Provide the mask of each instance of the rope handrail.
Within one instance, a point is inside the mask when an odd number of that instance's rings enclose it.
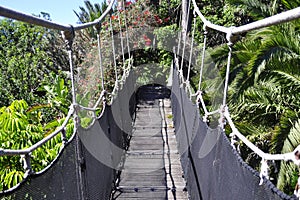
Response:
[[[254,152],[261,157],[263,161],[270,160],[292,160],[295,164],[297,161],[294,154],[296,150],[292,152],[283,154],[270,154],[264,152],[248,140],[245,136],[241,134],[235,126],[230,116],[226,103],[227,91],[228,85],[231,54],[232,36],[258,29],[286,22],[300,18],[300,7],[248,24],[237,27],[226,27],[214,24],[209,21],[203,16],[198,7],[195,0],[192,0],[195,12],[200,18],[204,24],[204,29],[209,28],[226,34],[230,51],[228,58],[223,102],[222,107],[225,110],[221,113],[227,121],[232,130],[232,135],[236,136]],[[65,25],[43,19],[7,8],[0,6],[0,16],[2,16],[29,23],[52,29],[63,31],[69,33],[98,25],[100,25],[101,21],[109,14],[115,1],[112,0],[106,9],[99,18],[91,22],[75,25]],[[0,149],[0,156],[25,155],[29,154],[47,142],[60,133],[63,133],[67,124],[71,118],[72,115],[75,116],[74,127],[76,131],[76,107],[90,111],[96,111],[98,106],[102,100],[105,100],[106,91],[103,89],[104,85],[102,81],[102,88],[103,90],[95,105],[91,108],[82,106],[76,103],[74,86],[73,89],[73,103],[72,103],[67,116],[62,125],[49,135],[26,149]],[[220,110],[209,112],[207,110],[201,94],[200,86],[202,79],[202,68],[201,69],[199,83],[199,87],[197,93],[199,95],[197,98],[201,103],[205,113],[204,120],[210,115],[217,114]],[[114,64],[116,80],[112,94],[114,94],[118,89],[119,84],[117,71],[116,60],[114,60]],[[115,59],[116,57],[115,52],[113,30],[111,27],[113,54]],[[72,52],[70,47],[69,50],[69,55],[71,74],[73,74],[72,69]],[[202,67],[204,63],[204,53],[206,46],[206,38],[205,36],[202,59]],[[124,53],[123,40],[121,37],[121,44],[123,59],[124,63]],[[182,72],[183,60],[182,60],[180,72],[181,78],[183,78]],[[184,58],[185,43],[185,39],[184,42],[182,56]],[[100,62],[101,66],[101,53],[99,52]],[[100,45],[100,39],[98,35],[98,42]],[[110,18],[110,25],[112,28],[112,23]],[[120,24],[120,16],[119,19],[119,26]],[[188,84],[189,79],[188,77],[187,82]],[[178,55],[179,53],[179,47],[178,48]]]
[[[200,11],[197,5],[195,0],[192,0],[195,11],[200,18],[204,24],[204,29],[208,28],[216,30],[227,34],[228,46],[230,51],[233,44],[231,40],[233,36],[250,31],[282,23],[291,21],[300,18],[300,7],[287,11],[281,13],[261,20],[237,27],[226,27],[217,25],[212,23],[205,18]],[[230,114],[226,105],[226,96],[227,89],[226,89],[228,82],[229,69],[230,67],[231,53],[229,53],[228,57],[226,78],[225,85],[223,104],[223,108],[224,110],[223,114],[226,119],[232,130],[232,134],[238,137],[242,141],[254,152],[264,160],[291,160],[295,163],[299,163],[295,158],[295,152],[297,149],[293,152],[282,154],[270,154],[264,152],[248,140],[245,136],[241,134],[235,126],[230,116]],[[201,95],[201,93],[197,95]]]
[[[201,20],[204,24],[204,26],[206,26],[210,28],[224,33],[228,33],[229,29],[229,28],[222,26],[214,24],[207,20],[200,11],[197,5],[195,0],[192,0],[194,8],[195,11],[200,18]]]
[[[107,91],[103,90],[100,95],[100,96],[93,107],[86,107],[79,104],[75,105],[77,106],[81,109],[89,111],[93,111],[93,112],[98,110],[98,107],[102,99],[103,101],[105,98],[106,92]]]
[[[295,8],[275,15],[261,20],[237,27],[226,27],[214,24],[207,20],[203,15],[199,9],[197,5],[195,0],[192,0],[194,8],[197,14],[206,27],[225,33],[229,35],[236,35],[258,29],[278,24],[291,21],[300,18],[300,7]]]
[[[19,155],[23,155],[28,154],[32,152],[44,144],[51,139],[57,135],[61,132],[62,132],[71,118],[72,115],[74,114],[75,110],[73,105],[71,105],[67,116],[62,125],[56,130],[38,142],[29,147],[25,149],[0,149],[0,156],[6,156]]]
[[[234,124],[230,116],[230,114],[228,110],[226,107],[224,115],[225,116],[228,123],[232,130],[232,134],[236,136],[244,143],[254,152],[264,160],[290,160],[294,161],[294,152],[287,153],[283,154],[274,154],[266,153],[264,152],[247,139],[244,135],[240,133]]]
[[[50,21],[21,12],[8,8],[5,7],[0,5],[0,16],[1,16],[25,22],[52,29],[54,29],[62,31],[69,31],[71,32],[72,30],[76,31],[88,28],[96,25],[100,23],[107,15],[111,10],[115,1],[113,0],[112,0],[105,11],[102,14],[99,18],[91,22],[89,22],[72,26],[73,25],[66,25],[59,23]]]
[[[297,7],[297,8],[287,11],[283,12],[273,16],[248,24],[237,27],[233,27],[233,28],[231,31],[232,35],[244,33],[249,31],[258,29],[263,28],[269,26],[280,24],[286,22],[287,22],[300,18],[300,7]]]

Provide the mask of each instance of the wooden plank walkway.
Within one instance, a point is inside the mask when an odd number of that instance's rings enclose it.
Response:
[[[151,101],[147,101],[138,104],[134,129],[130,143],[130,146],[126,154],[126,159],[121,174],[117,192],[114,193],[113,199],[121,200],[152,199],[162,200],[169,199],[175,199],[180,200],[187,199],[187,192],[185,191],[185,182],[182,176],[182,171],[173,127],[171,115],[170,99],[156,99]]]

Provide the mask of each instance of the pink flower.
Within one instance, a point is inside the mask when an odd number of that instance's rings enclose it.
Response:
[[[129,6],[133,3],[129,1],[130,2],[126,1],[125,4],[125,6]]]
[[[151,39],[150,41],[146,41],[145,44],[147,46],[151,46]]]
[[[164,19],[164,22],[168,22],[170,19],[170,17],[168,17]]]
[[[144,13],[144,15],[149,15],[150,13],[147,9]]]

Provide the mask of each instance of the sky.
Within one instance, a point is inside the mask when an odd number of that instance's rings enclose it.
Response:
[[[75,25],[78,21],[77,17],[73,11],[74,10],[78,12],[79,12],[79,6],[83,6],[84,8],[84,0],[0,0],[0,5],[9,8],[28,14],[35,14],[37,15],[43,12],[49,13],[52,20],[52,21],[64,24],[70,24]],[[91,3],[98,3],[103,2],[100,0],[90,0]]]

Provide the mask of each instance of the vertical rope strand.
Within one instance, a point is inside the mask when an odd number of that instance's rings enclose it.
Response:
[[[72,48],[73,40],[75,36],[75,32],[73,26],[71,26],[71,31],[62,31],[61,33],[64,40],[65,41],[68,54],[69,61],[70,73],[71,82],[72,100],[72,104],[75,105],[76,105],[76,100],[75,83],[74,70],[73,61],[72,56],[73,58],[73,53]]]
[[[207,30],[205,24],[203,27],[204,31],[203,33],[204,37],[203,44],[201,60],[200,71],[199,75],[199,79],[197,95],[198,95],[197,100],[197,105],[199,109],[200,105],[198,104],[201,104],[203,111],[204,109],[204,114],[203,121],[207,122],[208,112],[204,101],[202,95],[203,94],[201,89],[201,85],[203,76],[204,63],[205,59],[205,55],[207,39]]]
[[[177,51],[177,55],[179,55],[181,43],[181,32],[183,31],[179,30],[178,37],[178,42]],[[179,21],[180,23],[181,20],[181,16],[180,14]]]
[[[198,88],[198,92],[202,91],[201,90],[201,87],[203,72],[205,57],[206,46],[207,40],[207,33],[206,26],[203,27],[204,31],[204,39],[203,43],[202,56],[201,61],[200,72],[199,79]]]
[[[72,59],[73,53],[72,49],[68,49],[69,64],[70,68],[71,81],[72,93],[72,101],[73,105],[76,105],[76,94],[75,83],[74,72],[73,63]]]
[[[225,129],[224,128],[226,122],[225,117],[226,103],[228,91],[229,79],[230,69],[232,53],[232,46],[233,44],[229,39],[228,46],[229,49],[228,56],[226,71],[225,82],[224,89],[223,100],[220,112],[220,119],[219,124],[221,128],[221,129]]]
[[[232,43],[228,43],[229,52],[228,53],[228,57],[226,70],[225,83],[224,90],[223,102],[222,104],[224,108],[226,105],[226,101],[227,97],[228,89],[229,80],[230,68],[232,53],[232,45],[233,45]]]
[[[125,10],[123,13],[124,13],[124,19],[126,35],[126,42],[128,54],[128,59],[130,59],[130,50],[129,43],[128,30],[126,16]],[[123,64],[123,70],[124,68],[122,79],[122,83],[124,83],[126,78],[128,74],[128,68],[125,67],[125,60]],[[131,65],[131,63],[128,64]]]
[[[124,10],[124,18],[126,33],[127,47],[128,53],[128,57],[130,60],[131,56],[130,52],[129,37],[128,28],[127,24],[127,20],[126,17],[127,19],[126,14]],[[130,64],[131,66],[131,63]]]
[[[101,45],[101,41],[100,30],[97,34],[98,51],[99,60],[100,72],[101,80],[101,84],[102,90],[105,90],[104,81],[104,75],[102,62],[102,58]]]
[[[76,95],[75,82],[74,73],[73,58],[72,60],[73,55],[72,46],[73,40],[75,36],[74,28],[71,25],[71,31],[66,32],[62,32],[63,40],[64,38],[66,45],[67,43],[67,49],[69,61],[70,70],[70,74],[72,91],[72,103],[75,110],[74,115],[73,113],[74,123],[74,129],[76,130],[78,125],[80,124],[76,107],[77,103],[76,102]],[[82,175],[82,173],[77,173],[77,174],[79,181],[77,181],[81,184],[77,184],[78,190],[82,192],[79,193],[81,199],[85,199],[84,187],[83,185],[84,179]],[[76,136],[76,146],[75,144],[77,159],[80,160],[82,159],[81,154],[79,141],[78,137],[79,137],[77,133]],[[81,170],[82,170],[80,165],[76,164],[76,169],[80,171]]]
[[[190,9],[191,1],[189,0],[188,7],[188,12],[186,18],[186,24],[184,25],[187,25],[183,28],[185,29],[184,34],[186,35],[182,35],[183,43],[183,48],[181,60],[181,68],[180,66],[181,71],[183,70],[183,66],[185,53],[186,41],[188,25],[189,19]],[[183,74],[182,75],[183,77]]]
[[[193,48],[194,38],[196,26],[196,14],[194,10],[193,14],[194,18],[193,19],[193,29],[192,34],[190,53],[188,67],[187,78],[186,78],[188,89],[189,94],[190,96],[190,100],[192,96],[191,97],[192,90],[191,92],[190,80],[189,82],[190,78],[191,65],[193,53]]]
[[[194,11],[193,28],[194,26],[192,33],[191,45],[190,52],[189,62],[188,67],[187,80],[188,82],[190,78],[191,62],[192,62],[193,48],[194,38],[196,26],[196,16]]]
[[[123,36],[122,32],[121,21],[120,16],[121,18],[120,11],[118,11],[118,20],[119,30],[119,34],[121,42],[121,47],[122,55],[123,63],[125,63],[124,46],[123,41]]]
[[[113,56],[114,65],[115,77],[115,86],[114,91],[118,86],[118,78],[117,67],[116,60],[115,49],[114,42],[113,29],[111,16],[110,17],[110,18],[109,22],[110,20],[111,35],[112,40]]]

